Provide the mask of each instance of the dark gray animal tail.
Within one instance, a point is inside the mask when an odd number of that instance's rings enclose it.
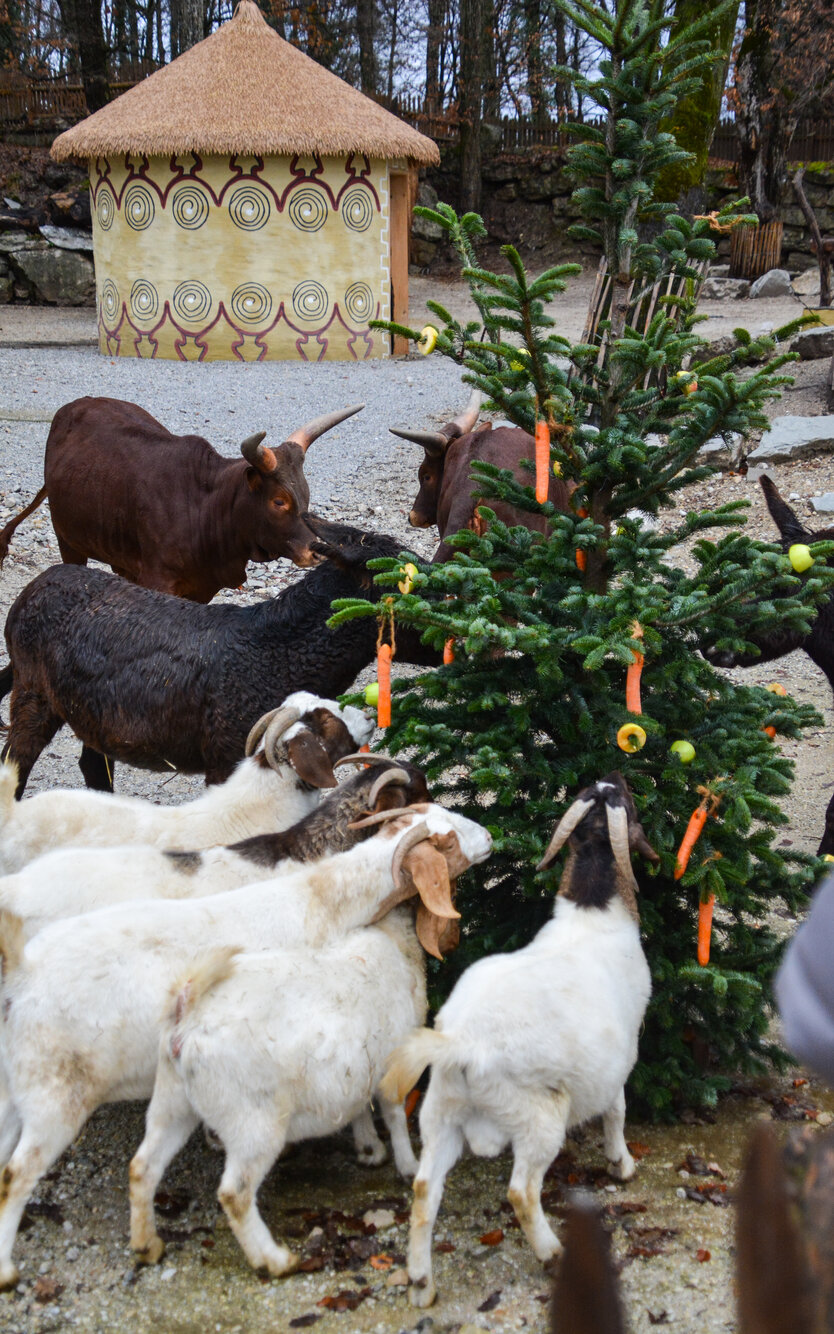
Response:
[[[761,476],[760,482],[771,517],[778,528],[784,544],[788,545],[799,542],[805,542],[812,536],[799,520],[791,507],[784,501],[775,485],[769,477]]]
[[[18,525],[36,509],[47,496],[47,489],[44,485],[37,493],[32,502],[19,514],[10,521],[0,532],[0,569],[7,555],[11,539]]]

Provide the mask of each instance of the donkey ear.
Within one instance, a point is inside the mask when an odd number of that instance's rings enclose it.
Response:
[[[330,758],[320,739],[306,728],[291,738],[287,744],[290,762],[301,780],[316,788],[328,788],[337,786],[337,781]]]

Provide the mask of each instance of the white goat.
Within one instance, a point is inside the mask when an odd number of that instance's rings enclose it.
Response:
[[[387,1058],[413,1027],[426,1019],[425,959],[414,932],[409,908],[392,911],[379,925],[358,930],[318,951],[288,950],[241,955],[230,962],[228,951],[209,958],[181,987],[160,1046],[160,1060],[143,1141],[131,1164],[131,1243],[142,1262],[157,1262],[165,1247],[156,1232],[153,1205],[155,1190],[169,1162],[201,1120],[222,1139],[227,1161],[217,1197],[251,1265],[281,1277],[296,1268],[297,1257],[272,1238],[256,1206],[259,1184],[287,1143],[334,1133],[365,1108],[376,1090]],[[401,1106],[380,1098],[380,1108],[390,1131],[395,1162],[400,1174],[412,1176],[417,1168]]]
[[[366,762],[368,766],[335,789],[289,829],[255,836],[234,844],[197,851],[164,851],[153,847],[61,848],[34,860],[16,874],[0,878],[0,908],[19,918],[26,942],[54,921],[137,900],[192,899],[224,893],[276,874],[282,861],[312,862],[327,854],[346,850],[366,837],[366,831],[350,823],[376,807],[376,802],[385,789],[397,787],[399,806],[430,799],[422,773],[409,764],[406,770],[386,757],[371,754],[344,756],[335,761],[334,768],[345,762]],[[311,800],[318,800],[315,788]]]
[[[567,1129],[602,1114],[605,1150],[613,1174],[624,1181],[636,1170],[624,1138],[624,1084],[636,1060],[638,1034],[651,990],[649,970],[641,946],[630,849],[657,860],[639,824],[631,795],[621,775],[614,773],[580,793],[558,825],[540,867],[545,867],[569,837],[569,853],[551,920],[525,949],[480,960],[464,973],[437,1017],[434,1030],[418,1029],[395,1054],[380,1088],[392,1100],[402,1099],[430,1063],[433,1069],[419,1119],[423,1148],[414,1188],[408,1263],[412,1304],[428,1307],[436,1296],[431,1263],[431,1236],[447,1173],[459,1157],[465,1140],[476,1155],[495,1156],[510,1142],[515,1160],[507,1196],[537,1257],[545,1261],[562,1249],[541,1208],[543,1174],[561,1149]]]
[[[209,898],[181,901],[134,901],[49,925],[24,946],[20,919],[0,912],[0,952],[3,962],[3,1053],[10,1097],[0,1114],[0,1163],[13,1151],[0,1178],[0,1288],[14,1285],[18,1274],[10,1256],[19,1221],[31,1190],[97,1107],[106,1102],[151,1096],[158,1057],[159,1035],[170,990],[193,960],[222,945],[257,950],[302,943],[317,947],[371,921],[419,889],[423,902],[444,920],[456,917],[449,898],[419,872],[420,844],[427,840],[439,846],[451,877],[490,853],[490,835],[475,823],[431,803],[393,812],[384,827],[358,846],[305,867],[289,869],[279,878]]]
[[[183,849],[228,843],[265,831],[287,827],[305,815],[317,801],[317,788],[334,785],[332,762],[369,741],[374,723],[360,710],[302,691],[289,695],[282,706],[257,722],[247,739],[246,756],[224,783],[211,787],[195,800],[178,805],[160,806],[143,799],[84,789],[55,789],[16,801],[17,767],[7,762],[0,765],[0,874],[9,875],[53,848],[72,846],[96,847],[131,844]]]

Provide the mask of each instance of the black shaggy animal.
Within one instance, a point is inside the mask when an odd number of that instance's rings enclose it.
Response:
[[[748,666],[774,660],[801,647],[825,674],[834,691],[834,596],[820,610],[808,635],[779,625],[768,634],[751,637],[760,652],[753,654],[707,651],[709,660],[721,667]],[[791,507],[782,497],[770,478],[763,476],[760,481],[770,515],[779,530],[782,545],[786,553],[792,544],[834,540],[834,527],[812,532],[802,524]],[[834,854],[834,796],[826,811],[824,834],[817,855]]]
[[[256,606],[202,605],[134,585],[104,571],[69,565],[49,569],[26,586],[9,611],[5,631],[10,664],[0,672],[0,699],[11,690],[9,733],[4,755],[18,764],[20,797],[35,761],[63,724],[68,724],[86,747],[80,766],[89,787],[112,788],[112,777],[99,763],[104,754],[145,769],[205,773],[208,784],[223,781],[243,755],[247,734],[259,716],[298,689],[332,698],[348,689],[358,673],[374,658],[377,628],[372,619],[356,619],[334,631],[326,625],[334,598],[376,595],[367,560],[401,553],[395,538],[321,522],[323,562],[288,590]],[[420,644],[418,636],[405,630],[398,635],[398,659],[420,665],[437,665],[440,655]],[[86,748],[100,753],[85,764]]]

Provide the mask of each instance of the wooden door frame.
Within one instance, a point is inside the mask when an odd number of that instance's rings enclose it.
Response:
[[[392,165],[389,169],[389,188],[390,210],[389,226],[390,244],[389,256],[391,291],[391,320],[397,323],[408,324],[408,285],[409,245],[411,218],[417,187],[417,170],[412,166]],[[406,355],[409,349],[409,340],[400,335],[392,335],[391,350],[394,355]]]

